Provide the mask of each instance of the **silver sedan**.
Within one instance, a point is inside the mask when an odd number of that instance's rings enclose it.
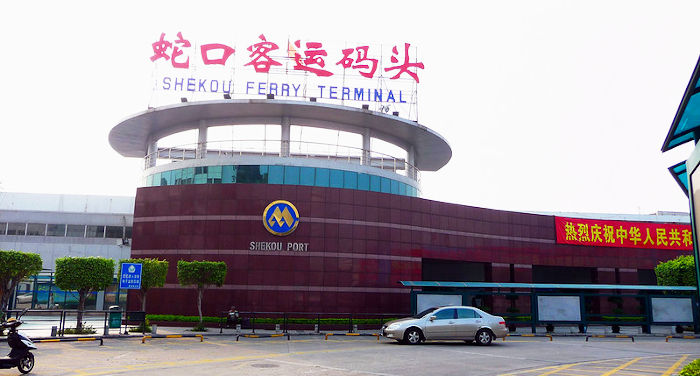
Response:
[[[495,338],[504,338],[508,333],[503,317],[492,315],[474,307],[464,306],[447,306],[430,308],[412,317],[396,320],[387,323],[382,327],[381,334],[388,338],[396,340],[402,343],[415,344],[428,340],[463,340],[468,343],[475,342],[479,345],[490,345]]]

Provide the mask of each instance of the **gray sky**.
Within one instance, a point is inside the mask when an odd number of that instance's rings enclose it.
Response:
[[[659,210],[688,211],[687,200],[667,171],[668,166],[687,158],[693,147],[686,145],[663,155],[659,152],[699,54],[697,23],[699,1],[473,1],[451,2],[400,1],[311,2],[267,1],[255,6],[232,2],[188,1],[121,2],[107,6],[100,2],[13,2],[3,5],[0,108],[0,187],[1,191],[134,195],[143,161],[123,158],[110,148],[107,137],[110,129],[127,116],[145,110],[151,97],[151,44],[164,32],[253,39],[262,33],[315,38],[324,41],[364,41],[370,43],[410,43],[418,47],[425,67],[418,90],[419,121],[444,136],[453,148],[453,159],[441,171],[422,174],[423,198],[505,210],[649,213]]]

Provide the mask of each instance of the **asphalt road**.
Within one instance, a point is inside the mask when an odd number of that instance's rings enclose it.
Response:
[[[159,375],[178,376],[207,375],[412,375],[420,376],[431,375],[567,375],[571,376],[620,375],[629,376],[676,375],[685,364],[700,357],[700,340],[672,339],[666,343],[663,337],[630,339],[616,338],[591,338],[587,343],[583,337],[556,337],[551,342],[546,338],[509,338],[505,341],[499,340],[488,348],[456,342],[436,342],[415,346],[401,345],[385,339],[377,340],[373,337],[347,337],[299,336],[272,338],[242,338],[237,342],[235,336],[210,336],[202,342],[197,338],[149,339],[142,344],[140,338],[118,339],[107,339],[101,347],[98,342],[76,342],[40,343],[35,353],[36,365],[32,375]],[[15,370],[0,370],[0,376],[20,374]]]

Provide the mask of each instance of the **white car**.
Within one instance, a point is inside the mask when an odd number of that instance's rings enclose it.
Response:
[[[428,340],[463,340],[468,343],[475,342],[479,345],[490,345],[495,338],[505,338],[508,332],[504,318],[492,315],[474,307],[466,306],[446,306],[444,307],[434,307],[426,310],[412,317],[392,321],[387,323],[382,327],[381,334],[387,338],[396,340],[401,343],[416,344]]]

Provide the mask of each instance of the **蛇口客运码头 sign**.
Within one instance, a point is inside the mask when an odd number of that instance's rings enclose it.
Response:
[[[362,43],[339,45],[313,38],[309,39],[293,38],[289,39],[269,38],[262,34],[256,37],[246,36],[237,43],[230,38],[207,38],[201,43],[183,32],[161,33],[151,44],[152,53],[149,57],[156,67],[155,89],[164,92],[238,94],[245,96],[263,96],[271,94],[277,97],[298,98],[321,98],[329,100],[371,102],[390,104],[415,103],[415,88],[420,81],[419,74],[424,68],[423,62],[418,59],[416,48],[405,42],[377,45]]]
[[[692,232],[690,224],[640,222],[555,217],[555,222],[557,243],[593,246],[639,248],[681,250],[692,250]]]

